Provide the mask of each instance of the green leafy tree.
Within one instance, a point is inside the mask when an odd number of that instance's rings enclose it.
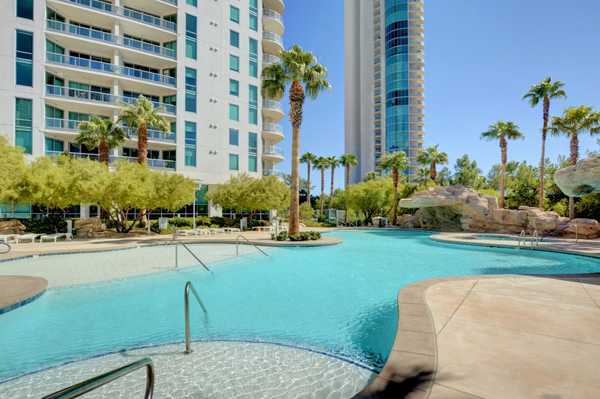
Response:
[[[523,98],[523,100],[527,99],[532,108],[538,105],[542,100],[543,104],[543,118],[542,141],[542,148],[540,174],[539,205],[540,210],[544,208],[544,172],[545,148],[547,132],[547,128],[549,120],[550,101],[561,98],[566,99],[567,95],[563,88],[565,83],[558,81],[553,82],[551,77],[548,77],[541,81],[540,84],[530,86],[530,90]]]
[[[365,176],[362,181],[365,182],[372,180],[376,180],[382,177],[381,176],[379,173],[372,171],[374,172],[367,172],[365,175]]]
[[[331,93],[331,86],[327,79],[327,69],[320,64],[312,52],[305,51],[298,45],[294,44],[287,50],[279,52],[278,57],[282,60],[262,70],[262,93],[263,97],[276,98],[285,94],[286,86],[291,85],[289,91],[290,109],[289,114],[293,129],[292,148],[292,183],[290,205],[289,235],[299,235],[299,169],[300,147],[300,131],[303,118],[303,107],[306,95],[313,100],[317,99],[320,93],[327,90]]]
[[[391,178],[386,177],[374,180],[371,180],[352,185],[346,190],[347,199],[350,205],[350,208],[359,212],[364,216],[364,221],[365,225],[372,224],[372,218],[380,215],[386,216],[396,207],[396,202],[394,194],[394,184]]]
[[[331,170],[331,185],[330,198],[329,209],[332,209],[333,204],[334,180],[334,176],[335,170],[338,166],[339,168],[340,163],[336,156],[331,156],[327,158],[329,167]]]
[[[508,140],[524,139],[525,136],[519,131],[519,127],[512,122],[504,122],[500,121],[495,124],[488,127],[488,131],[481,133],[481,139],[483,140],[492,141],[499,140],[499,144],[501,149],[501,166],[502,164],[499,208],[504,209],[505,190],[506,184],[507,151],[507,144]]]
[[[0,135],[0,203],[4,203],[14,205],[24,202],[23,188],[27,186],[32,175],[23,152],[23,148],[10,145],[4,136]]]
[[[452,185],[462,185],[477,190],[482,189],[486,183],[482,175],[483,171],[478,167],[476,161],[470,161],[469,157],[466,153],[463,157],[457,159],[455,166],[454,165],[455,172],[452,179]]]
[[[350,185],[350,168],[353,166],[357,166],[358,164],[357,158],[355,154],[343,154],[339,160],[341,165],[346,168],[346,190]],[[347,223],[348,219],[349,207],[347,202],[345,205],[345,218],[344,222]]]
[[[109,151],[121,145],[130,137],[116,123],[109,119],[103,119],[96,115],[93,115],[90,121],[82,121],[79,125],[80,132],[75,139],[75,143],[79,146],[84,145],[89,149],[99,148],[99,161],[109,166]]]
[[[424,167],[417,169],[417,173],[416,182],[419,183],[425,182],[427,181],[431,181],[431,172],[429,168]]]
[[[430,176],[431,180],[436,181],[437,175],[436,165],[443,165],[448,163],[448,157],[447,153],[438,151],[439,144],[431,147],[427,147],[425,151],[419,153],[417,157],[417,161],[423,165],[430,165]]]
[[[448,167],[444,167],[438,174],[437,172],[436,180],[436,184],[440,185],[441,186],[447,186],[451,185],[452,173]]]
[[[321,184],[320,207],[320,214],[323,214],[323,204],[325,176],[325,171],[329,166],[329,162],[328,158],[320,156],[313,161],[313,169],[320,169],[321,171]]]
[[[125,122],[127,126],[137,130],[138,135],[137,139],[138,145],[138,163],[143,164],[147,162],[148,134],[148,127],[150,126],[154,129],[164,132],[170,132],[170,122],[158,113],[165,110],[165,106],[160,106],[155,108],[152,102],[141,94],[138,99],[133,99],[133,105],[122,101],[117,101],[117,104],[123,107],[120,111],[120,116],[119,121]]]
[[[304,220],[311,220],[311,219],[314,214],[314,210],[310,204],[309,202],[305,202],[300,205],[300,218]]]
[[[488,173],[486,181],[488,189],[500,191],[502,175],[502,164],[494,164]],[[519,165],[519,161],[511,160],[506,163],[506,186],[510,185],[510,181],[515,178],[514,177]]]
[[[405,171],[409,166],[410,162],[406,155],[403,151],[399,151],[392,154],[386,152],[381,158],[380,168],[383,170],[392,169],[392,175],[394,190],[394,199],[392,219],[392,225],[397,225],[397,215],[398,193],[398,185],[400,181],[399,176],[399,171]]]
[[[547,130],[554,136],[565,136],[570,137],[570,154],[569,165],[572,166],[577,163],[579,155],[579,135],[587,133],[594,135],[600,133],[600,112],[594,111],[594,107],[586,106],[574,107],[565,108],[561,117],[553,116],[551,121],[551,125]],[[573,197],[569,197],[569,218],[574,219],[574,201]]]
[[[306,194],[307,202],[311,203],[310,202],[310,193],[311,187],[310,180],[311,164],[315,161],[316,157],[315,155],[309,152],[305,152],[300,159],[298,162],[307,164],[307,175]],[[300,189],[302,188],[301,186]]]
[[[514,178],[507,187],[509,194],[505,200],[505,206],[510,209],[517,209],[520,205],[531,206],[535,206],[539,195],[539,168],[532,165],[529,165],[525,162],[521,162],[519,165]]]

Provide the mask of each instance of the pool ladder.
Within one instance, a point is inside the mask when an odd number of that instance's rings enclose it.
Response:
[[[189,280],[186,284],[184,293],[185,315],[185,326],[186,344],[186,348],[184,352],[186,354],[192,353],[191,346],[190,331],[189,308],[189,294],[190,290],[191,290],[206,315],[207,315],[207,311],[202,302],[199,296],[192,283]]]
[[[539,239],[537,230],[533,232],[532,238],[530,244],[530,250],[533,250],[533,245],[535,239],[536,247],[539,246]],[[525,246],[526,242],[526,234],[525,230],[522,230],[519,236],[518,241],[518,248],[520,251],[521,247],[521,241],[522,239]]]
[[[239,241],[240,237],[247,241],[247,242],[253,246],[258,250],[264,254],[265,256],[269,257],[269,255],[267,254],[257,246],[249,240],[244,236],[242,235],[238,235],[236,239],[236,256],[239,255],[238,246],[239,248]]]
[[[0,241],[0,244],[6,246],[7,248],[6,252],[1,252],[0,254],[7,254],[11,249],[11,245],[7,243]]]
[[[185,244],[181,242],[177,242],[176,244],[175,253],[175,266],[177,269],[178,265],[178,249],[181,244],[207,271],[212,272]]]

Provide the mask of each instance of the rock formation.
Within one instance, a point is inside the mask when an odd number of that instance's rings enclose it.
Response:
[[[87,238],[94,237],[94,233],[105,231],[106,229],[106,224],[102,223],[101,219],[98,217],[90,217],[92,218],[77,220],[74,224],[74,228],[76,231],[76,236],[82,238]]]
[[[519,233],[524,229],[529,235],[538,230],[539,236],[570,226],[557,235],[574,237],[576,228],[572,225],[577,225],[579,237],[596,238],[600,233],[600,225],[596,220],[580,219],[575,219],[570,222],[564,217],[560,217],[556,212],[544,212],[537,208],[523,206],[516,210],[499,209],[497,198],[479,193],[472,189],[462,186],[432,188],[415,194],[410,198],[400,200],[400,207],[407,208],[420,208],[413,216],[404,222],[403,227],[410,228],[422,228],[436,230],[478,232]]]
[[[0,234],[19,234],[23,233],[26,229],[26,225],[25,227],[19,220],[14,219],[6,221],[0,222]]]
[[[593,158],[582,159],[575,166],[571,166],[557,171],[554,176],[555,182],[564,194],[571,197],[582,197],[589,194],[600,192],[600,155]]]

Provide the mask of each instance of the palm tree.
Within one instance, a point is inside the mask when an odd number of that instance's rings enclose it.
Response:
[[[422,167],[417,170],[417,182],[422,183],[426,182],[431,179],[431,172],[430,168]]]
[[[264,97],[275,98],[284,94],[286,86],[290,84],[289,94],[290,106],[289,114],[293,129],[292,158],[292,184],[290,204],[289,235],[299,235],[299,174],[300,130],[303,117],[303,106],[306,95],[313,100],[317,99],[318,95],[325,90],[331,91],[331,86],[327,80],[327,69],[318,63],[317,59],[312,52],[305,51],[298,45],[292,45],[287,51],[280,51],[278,55],[281,61],[263,69],[262,74],[263,78],[261,92]]]
[[[143,164],[147,161],[147,147],[148,125],[162,132],[170,132],[170,122],[158,113],[166,109],[163,105],[155,108],[152,102],[141,94],[138,99],[133,99],[133,104],[128,103],[121,101],[117,101],[117,104],[123,107],[120,111],[120,116],[119,121],[124,121],[127,126],[137,130],[138,136],[138,163]]]
[[[380,178],[381,177],[379,173],[377,172],[371,171],[373,172],[367,172],[365,175],[365,176],[362,181],[365,182],[367,182],[372,180],[376,180]]]
[[[501,180],[500,195],[499,208],[504,209],[504,204],[506,181],[507,157],[507,140],[512,140],[523,139],[526,137],[519,131],[519,127],[512,122],[504,122],[500,121],[495,124],[489,126],[489,130],[481,134],[480,139],[490,141],[499,140],[499,144],[501,149],[501,159],[502,165]]]
[[[346,168],[346,189],[348,189],[350,182],[350,167],[358,165],[357,158],[355,154],[342,154],[339,160],[340,164]],[[348,211],[348,204],[346,201],[345,208],[345,219],[344,223],[347,223]]]
[[[579,153],[579,135],[588,132],[591,136],[600,133],[600,112],[594,111],[595,107],[591,106],[581,106],[579,107],[573,107],[565,108],[562,117],[553,116],[551,122],[551,126],[546,130],[554,136],[567,135],[570,139],[570,155],[569,166],[577,164]],[[572,197],[569,197],[569,218],[574,219],[574,201]]]
[[[301,163],[306,163],[307,165],[307,173],[308,171],[307,178],[307,200],[310,205],[310,190],[311,186],[310,183],[310,179],[311,163],[315,162],[316,157],[315,155],[309,152],[305,152],[302,156],[299,161]]]
[[[328,158],[327,158],[320,156],[313,161],[313,169],[320,169],[321,171],[321,185],[320,208],[320,214],[323,214],[323,205],[324,187],[325,169],[327,169],[329,165],[328,162]]]
[[[397,223],[398,188],[399,176],[399,170],[405,171],[409,166],[409,160],[406,155],[403,151],[399,151],[391,154],[387,152],[381,157],[381,162],[379,167],[383,170],[392,169],[393,173],[394,196],[393,211],[393,220],[392,225],[396,225]]]
[[[332,209],[333,196],[334,188],[334,173],[336,168],[339,167],[339,158],[338,160],[336,156],[332,156],[327,158],[328,160],[328,165],[331,170],[332,174],[331,175],[331,191],[329,209]]]
[[[79,146],[84,145],[91,150],[99,147],[99,157],[100,161],[108,166],[109,162],[109,151],[119,146],[125,142],[129,137],[116,123],[108,119],[103,119],[96,115],[93,115],[90,121],[82,121],[79,125],[80,132],[75,139],[75,144]]]
[[[424,151],[419,153],[417,157],[417,161],[423,165],[430,165],[430,176],[431,180],[435,181],[437,176],[436,165],[441,165],[448,164],[448,157],[447,153],[443,152],[438,152],[439,143],[433,147],[429,147]]]
[[[540,84],[530,86],[530,90],[523,98],[523,100],[528,99],[532,108],[538,105],[540,101],[543,101],[543,119],[542,142],[542,151],[540,167],[540,191],[539,208],[543,210],[544,200],[544,175],[545,147],[547,130],[549,115],[550,101],[559,98],[567,99],[567,94],[562,88],[566,84],[560,81],[552,82],[551,76],[541,81]]]

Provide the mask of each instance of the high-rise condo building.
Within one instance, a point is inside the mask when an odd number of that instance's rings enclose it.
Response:
[[[141,94],[164,108],[162,115],[171,122],[171,134],[149,129],[148,160],[150,168],[171,171],[202,180],[203,186],[198,195],[201,214],[219,214],[219,210],[210,207],[202,198],[212,185],[226,181],[232,173],[246,172],[255,177],[274,174],[281,176],[275,165],[284,160],[283,151],[275,145],[284,138],[282,127],[276,123],[285,117],[278,98],[262,98],[260,91],[261,69],[278,61],[277,52],[282,49],[284,0],[4,0],[0,20],[0,67],[2,71],[0,78],[0,133],[12,144],[20,146],[33,157],[68,152],[74,156],[98,159],[98,150],[75,145],[79,123],[93,115],[117,120],[119,113],[118,101],[130,103]],[[137,132],[124,126],[130,138],[123,146],[111,151],[111,162],[121,159],[137,160]]]
[[[357,154],[359,165],[351,170],[351,183],[358,183],[367,172],[379,171],[380,158],[386,152],[404,151],[410,159],[410,169],[404,172],[411,177],[415,177],[418,167],[416,157],[424,147],[424,0],[381,0],[367,1],[345,0],[345,152]]]

